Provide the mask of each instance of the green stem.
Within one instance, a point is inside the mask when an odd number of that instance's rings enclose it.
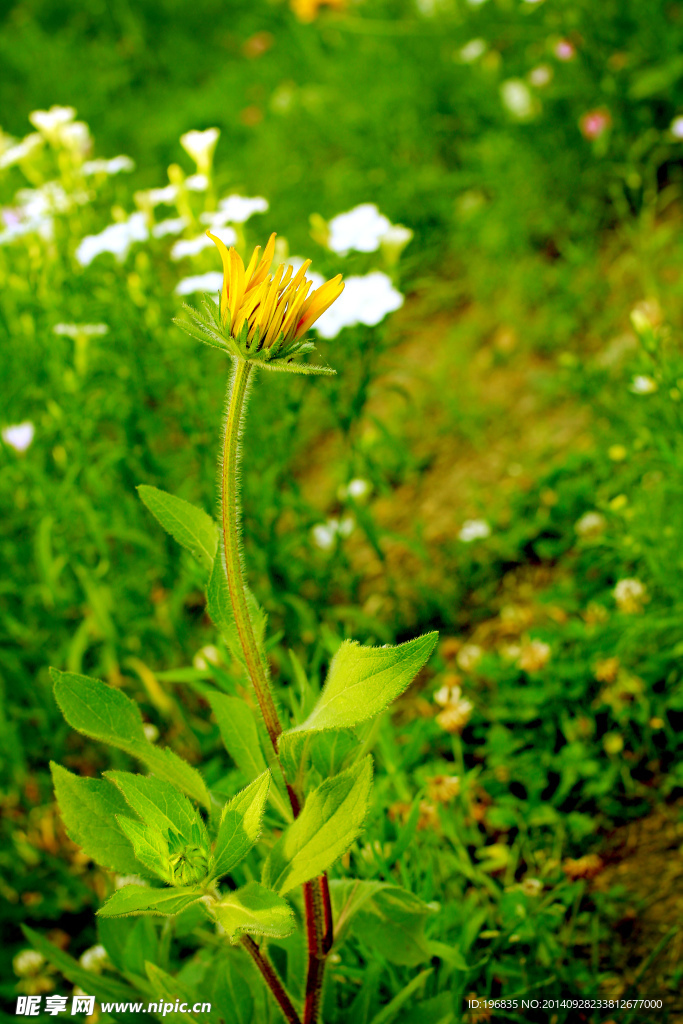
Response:
[[[222,524],[225,567],[234,617],[247,668],[271,742],[276,753],[278,738],[282,731],[266,673],[260,654],[247,604],[240,545],[239,459],[240,455],[240,442],[252,365],[244,360],[237,360],[230,382],[227,413],[225,422],[221,487]]]

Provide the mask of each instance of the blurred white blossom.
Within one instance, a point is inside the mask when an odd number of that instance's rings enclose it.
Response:
[[[670,132],[673,137],[677,139],[683,139],[683,116],[679,115],[673,119],[670,125]]]
[[[211,247],[215,243],[205,234],[203,234],[191,239],[183,239],[176,242],[173,246],[170,253],[171,259],[176,260],[197,255],[205,249]],[[213,233],[227,245],[231,246],[235,244],[237,240],[237,236],[234,230],[230,227],[214,228]]]
[[[53,327],[53,332],[58,335],[64,335],[73,338],[80,336],[89,336],[106,335],[109,331],[109,326],[103,323],[95,324],[79,324],[59,323]]]
[[[79,121],[64,125],[59,131],[58,136],[58,142],[64,147],[70,151],[72,155],[80,161],[84,160],[91,150],[93,145],[93,141],[88,126],[85,122]]]
[[[104,945],[98,944],[84,951],[79,958],[79,962],[84,969],[99,974],[104,966],[108,963],[108,955]]]
[[[188,276],[180,281],[175,288],[175,293],[182,296],[197,293],[214,293],[220,291],[222,287],[223,277],[223,273],[216,271],[212,271],[201,275]]]
[[[329,309],[325,311],[314,326],[321,336],[328,339],[336,337],[343,328],[359,324],[370,326],[376,325],[389,313],[398,309],[403,305],[404,297],[393,285],[390,278],[382,272],[376,271],[364,276],[352,276],[346,279],[345,288],[341,295]]]
[[[154,206],[161,204],[170,205],[174,204],[178,196],[178,187],[173,183],[163,187],[150,189],[145,192],[136,193],[136,200],[139,197],[140,204]]]
[[[149,881],[139,876],[134,875],[119,875],[115,876],[114,883],[116,890],[121,889],[128,885],[149,886]]]
[[[461,48],[458,55],[461,61],[468,63],[472,63],[485,53],[487,48],[487,44],[485,40],[481,38],[476,38],[471,40]]]
[[[525,82],[520,79],[508,79],[501,84],[500,91],[502,102],[511,115],[519,120],[526,120],[532,117],[536,109],[533,96]]]
[[[656,392],[658,388],[656,381],[652,378],[646,375],[635,375],[629,388],[633,394],[646,395]]]
[[[146,722],[143,725],[143,731],[148,742],[153,743],[159,738],[159,731],[157,727],[154,723]]]
[[[353,478],[347,486],[347,491],[348,495],[356,500],[362,499],[367,496],[371,489],[371,485],[368,480],[360,478]]]
[[[43,144],[43,139],[41,135],[37,133],[31,133],[19,142],[6,148],[0,155],[0,169],[4,169],[19,163],[33,155]]]
[[[187,189],[191,191],[201,192],[207,190],[210,184],[209,179],[205,174],[198,174],[192,175],[185,179],[184,184]]]
[[[200,221],[206,224],[218,226],[228,224],[240,224],[245,222],[256,213],[266,212],[269,207],[268,201],[262,197],[246,197],[238,195],[231,195],[219,201],[217,211],[200,214]]]
[[[458,537],[462,542],[469,543],[479,539],[485,539],[489,537],[491,533],[491,529],[489,523],[485,520],[479,518],[474,520],[466,520],[458,533]]]
[[[29,114],[28,119],[40,133],[50,140],[56,139],[60,131],[68,124],[74,121],[76,114],[75,107],[54,105],[48,110],[35,110]]]
[[[553,70],[551,66],[547,64],[541,64],[532,69],[529,73],[528,77],[531,84],[537,88],[541,88],[547,86],[553,78]]]
[[[642,611],[642,607],[648,598],[646,587],[642,582],[635,578],[625,578],[618,581],[613,592],[618,609],[623,612],[630,614],[634,614]]]
[[[317,546],[323,550],[328,550],[333,547],[337,537],[347,538],[352,532],[355,526],[355,520],[350,515],[339,520],[332,518],[328,519],[326,523],[316,525],[312,530],[313,539]]]
[[[83,266],[88,266],[98,256],[105,253],[112,253],[120,263],[124,261],[133,243],[145,241],[150,237],[145,216],[141,211],[131,215],[124,221],[111,224],[98,234],[85,236],[78,245],[75,255],[78,262]]]
[[[366,203],[333,218],[329,223],[329,249],[344,256],[352,249],[362,252],[372,252],[378,249],[382,238],[392,226],[390,221],[380,212],[375,204]]]
[[[586,537],[597,536],[606,530],[607,522],[604,516],[600,513],[596,511],[588,511],[576,523],[574,528],[579,537]]]
[[[32,422],[28,421],[21,422],[23,423],[8,426],[2,429],[1,435],[4,442],[18,452],[22,453],[28,449],[34,439],[35,433],[35,428]]]
[[[95,159],[85,162],[81,168],[83,175],[93,175],[97,174],[114,175],[124,172],[132,172],[135,168],[135,163],[128,155],[120,155],[110,159]]]
[[[220,129],[213,127],[203,131],[193,130],[183,134],[180,138],[181,145],[196,164],[199,173],[204,175],[208,174],[212,164],[214,152],[220,135]]]
[[[162,238],[168,236],[182,233],[188,225],[188,221],[182,217],[176,218],[168,218],[161,221],[154,225],[151,233],[154,238]]]
[[[45,957],[38,951],[31,949],[23,949],[14,957],[12,962],[14,973],[19,977],[25,977],[37,974],[41,969],[45,963]]]
[[[193,667],[201,671],[206,671],[210,665],[219,665],[221,661],[220,653],[215,645],[206,645],[197,652],[193,658]]]

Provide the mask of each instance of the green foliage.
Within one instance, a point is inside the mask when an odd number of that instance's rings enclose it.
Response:
[[[237,941],[241,935],[261,935],[273,938],[286,938],[293,930],[295,925],[292,910],[284,899],[271,889],[254,881],[235,891],[223,896],[213,909],[216,917],[232,942]]]
[[[270,774],[266,772],[226,804],[221,817],[212,860],[211,873],[219,878],[228,873],[242,860],[257,841],[261,832],[262,816],[270,785]]]
[[[218,528],[215,522],[202,510],[181,499],[148,485],[140,485],[137,490],[142,500],[163,527],[182,545],[189,550],[204,568],[210,571],[213,565],[218,543]]]
[[[174,916],[201,900],[204,891],[199,887],[178,887],[171,889],[157,889],[131,884],[115,892],[97,912],[103,917],[114,917],[143,914],[166,916]]]

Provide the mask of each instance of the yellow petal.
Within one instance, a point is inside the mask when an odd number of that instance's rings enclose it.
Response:
[[[252,274],[251,280],[249,282],[249,288],[253,287],[261,283],[266,277],[270,269],[274,255],[276,233],[272,233],[266,246],[260,262],[257,268]]]
[[[228,290],[230,278],[230,253],[224,242],[207,230],[206,234],[214,243],[217,247],[221,257],[223,266],[223,281],[220,306],[221,317],[224,327],[227,323],[228,313],[229,308],[228,303]]]
[[[240,307],[244,296],[245,286],[245,271],[243,262],[241,257],[234,248],[229,249],[230,265],[229,303],[230,315],[230,321],[231,325],[235,324],[237,311]]]
[[[318,288],[308,299],[304,305],[303,312],[295,333],[296,340],[302,337],[311,326],[339,296],[344,288],[341,273]]]

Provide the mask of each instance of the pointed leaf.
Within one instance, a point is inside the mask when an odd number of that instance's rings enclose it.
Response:
[[[209,571],[212,567],[217,548],[219,532],[216,522],[203,510],[182,499],[150,485],[140,485],[137,489],[141,499],[163,527],[176,541],[189,550],[201,565]]]
[[[149,875],[149,871],[135,856],[129,841],[116,820],[116,815],[129,812],[128,806],[116,787],[105,780],[78,777],[52,761],[50,766],[61,816],[69,838],[81,848],[83,852],[102,866],[120,874],[136,874]]]
[[[42,953],[46,960],[58,969],[68,981],[81,986],[88,994],[95,995],[98,1000],[135,1000],[138,994],[129,986],[114,978],[96,975],[88,971],[75,959],[57,947],[42,935],[23,924],[22,929],[27,939],[38,952]]]
[[[168,881],[170,872],[169,865],[170,854],[168,844],[161,832],[123,815],[118,815],[117,820],[122,830],[133,846],[136,858],[152,872],[163,880]]]
[[[211,810],[211,799],[201,775],[169,748],[162,749],[150,743],[144,733],[142,718],[138,706],[119,690],[93,678],[52,668],[50,672],[53,680],[55,697],[65,719],[72,727],[86,735],[123,750],[142,761],[159,777],[173,784]]]
[[[433,632],[397,646],[363,647],[352,641],[344,641],[331,662],[325,686],[313,710],[306,720],[289,732],[347,728],[377,715],[404,691],[428,659],[436,643],[438,634]]]
[[[268,767],[260,744],[255,716],[245,701],[213,690],[207,695],[218,724],[222,739],[228,752],[237,766],[247,779],[251,780],[262,774]]]
[[[308,795],[302,813],[288,828],[274,846],[264,866],[263,883],[283,894],[321,874],[343,855],[360,832],[366,814],[372,783],[372,758],[368,756],[357,764],[328,780]]]
[[[222,552],[222,542],[219,542],[219,556],[215,558],[207,589],[207,606],[210,617],[230,648],[233,655],[246,668],[244,657],[233,612]],[[250,590],[246,588],[247,605],[260,655],[264,668],[269,671],[263,643],[267,624],[267,617]]]
[[[213,913],[226,932],[231,941],[236,942],[242,934],[261,935],[273,938],[285,938],[294,930],[295,924],[293,912],[287,903],[278,894],[256,882],[250,882],[245,886],[224,896],[213,908]]]
[[[120,771],[110,771],[104,773],[120,790],[128,804],[140,817],[145,823],[162,831],[169,830],[181,836],[189,843],[198,840],[195,834],[198,828],[206,840],[205,829],[200,817],[188,799],[171,784],[163,780]]]
[[[200,900],[204,894],[200,887],[154,888],[132,885],[128,885],[114,893],[98,911],[98,916],[111,917],[135,914],[151,914],[165,916],[174,916]]]
[[[270,785],[270,772],[265,772],[227,804],[222,815],[214,851],[214,859],[211,869],[211,876],[217,878],[228,873],[238,863],[242,860],[257,841],[261,831],[262,816]]]

